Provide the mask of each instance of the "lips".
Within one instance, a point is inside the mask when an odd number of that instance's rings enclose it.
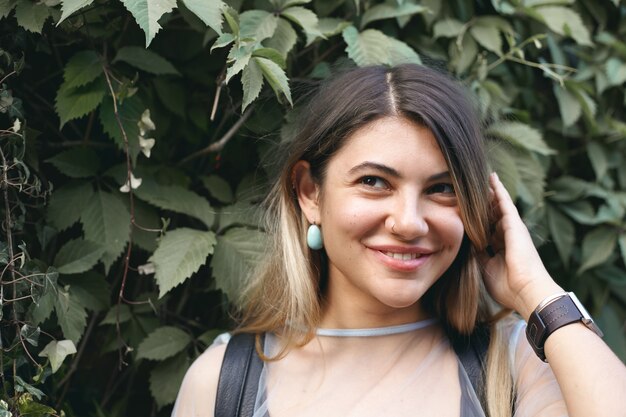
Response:
[[[384,246],[383,246],[368,246],[368,248],[375,258],[389,268],[395,270],[407,272],[413,271],[421,267],[431,256],[434,252],[430,249],[419,247]]]

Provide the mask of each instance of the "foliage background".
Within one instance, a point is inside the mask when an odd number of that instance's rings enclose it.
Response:
[[[253,214],[271,176],[275,146],[288,138],[297,125],[302,96],[335,68],[381,63],[422,62],[455,73],[472,90],[485,125],[492,164],[517,200],[550,272],[565,288],[575,291],[596,317],[614,351],[626,361],[626,154],[625,150],[626,2],[618,0],[397,0],[379,1],[333,0],[208,1],[198,0],[0,0],[0,181],[2,232],[0,239],[1,294],[0,416],[168,416],[187,365],[223,330],[229,328],[228,301],[236,296],[242,275],[262,256],[263,234]]]

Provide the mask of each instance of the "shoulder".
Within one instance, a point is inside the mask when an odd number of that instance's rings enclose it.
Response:
[[[223,340],[217,341],[196,359],[187,371],[183,380],[176,402],[173,412],[172,417],[212,417],[214,414],[215,400],[220,372],[228,339],[227,337],[220,336]]]

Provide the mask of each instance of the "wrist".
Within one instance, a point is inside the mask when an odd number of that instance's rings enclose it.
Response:
[[[527,285],[518,295],[516,305],[516,311],[527,321],[534,310],[538,307],[541,302],[554,295],[565,292],[562,288],[558,285],[548,276],[546,279],[539,283],[532,283]]]

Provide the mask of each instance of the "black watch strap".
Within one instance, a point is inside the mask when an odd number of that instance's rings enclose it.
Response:
[[[583,320],[583,315],[568,293],[561,296],[540,309],[535,310],[529,317],[526,333],[528,339],[532,347],[541,360],[546,361],[546,357],[544,351],[544,345],[547,338],[553,332],[561,327],[571,323]]]

